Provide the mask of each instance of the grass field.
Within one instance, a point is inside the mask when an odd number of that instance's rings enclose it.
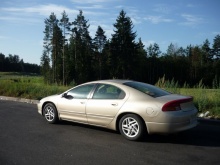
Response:
[[[66,86],[50,85],[44,84],[43,78],[41,76],[29,74],[19,73],[0,72],[0,95],[2,96],[21,97],[19,98],[35,99],[39,100],[44,97],[50,95],[64,92],[66,90],[72,87],[73,86]],[[157,85],[173,93],[174,93],[193,96],[195,105],[196,105],[200,113],[201,112],[205,112],[209,111],[210,116],[212,116],[220,118],[220,89],[207,89],[202,86],[197,86],[193,88],[177,88],[177,84],[176,86],[175,83],[168,83],[168,85],[163,86],[156,84]]]
[[[15,73],[8,73],[0,72],[0,95],[5,96],[18,97],[30,99],[35,99],[39,100],[44,97],[50,95],[60,93],[68,89],[69,87],[54,85],[50,85],[44,84],[43,78],[40,76],[34,75],[30,75]]]

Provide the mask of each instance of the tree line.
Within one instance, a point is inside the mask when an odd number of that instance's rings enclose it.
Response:
[[[40,66],[36,64],[25,63],[22,58],[21,60],[19,56],[20,55],[14,55],[10,54],[7,56],[6,56],[2,53],[0,53],[0,72],[20,72],[33,73],[40,74]]]
[[[98,26],[94,39],[91,37],[89,31],[89,23],[85,18],[81,9],[73,22],[71,22],[66,12],[61,13],[61,20],[53,13],[43,22],[45,23],[43,53],[41,57],[41,72],[46,83],[51,83],[67,85],[72,84],[77,84],[93,80],[104,79],[131,79],[145,82],[155,84],[159,78],[165,75],[168,80],[174,79],[181,85],[186,83],[192,86],[202,80],[206,86],[213,87],[213,84],[219,84],[220,72],[220,35],[215,35],[212,46],[207,38],[202,45],[189,45],[185,48],[179,46],[173,43],[169,45],[166,52],[162,53],[157,43],[151,44],[146,48],[141,39],[136,39],[137,33],[133,31],[134,26],[130,17],[126,16],[126,11],[122,10],[113,25],[114,27],[112,37],[108,40],[101,26]]]

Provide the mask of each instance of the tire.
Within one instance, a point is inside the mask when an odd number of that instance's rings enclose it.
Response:
[[[45,118],[47,121],[48,122],[52,124],[57,123],[58,119],[58,115],[56,107],[55,108],[54,104],[50,103],[48,103],[44,106],[43,110],[43,114]]]
[[[122,117],[119,122],[119,129],[121,134],[127,139],[132,141],[136,141],[141,140],[146,132],[146,130],[144,124],[142,120],[139,116],[132,114],[127,114]]]

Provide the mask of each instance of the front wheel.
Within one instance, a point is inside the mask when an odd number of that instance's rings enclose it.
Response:
[[[126,139],[134,141],[137,140],[141,140],[139,139],[143,138],[144,134],[146,130],[144,126],[144,124],[142,120],[139,116],[132,114],[127,114],[120,119],[119,124],[119,128],[120,132]]]
[[[58,114],[55,106],[51,103],[47,103],[44,107],[43,112],[43,114],[45,118],[49,123],[53,124],[57,122],[58,120]]]

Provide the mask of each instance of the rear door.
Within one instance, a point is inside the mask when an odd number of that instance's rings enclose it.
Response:
[[[99,84],[96,88],[92,97],[92,98],[87,101],[86,109],[86,113],[89,125],[90,124],[102,126],[106,126],[111,122],[122,106],[125,102],[126,95],[124,91],[117,87],[112,85],[106,84]]]

